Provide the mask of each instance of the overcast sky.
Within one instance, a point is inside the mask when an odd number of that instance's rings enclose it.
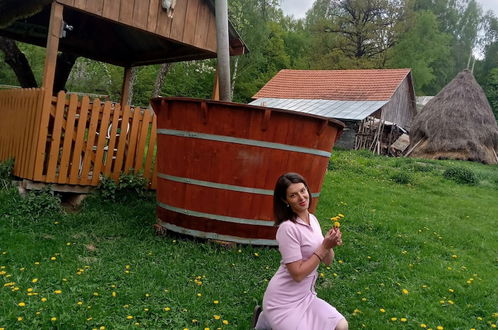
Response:
[[[283,10],[286,15],[292,15],[296,18],[304,18],[306,11],[311,8],[312,4],[313,4],[314,0],[281,0],[281,6]],[[477,1],[485,11],[491,10],[496,14],[494,15],[498,15],[498,0],[477,0]]]

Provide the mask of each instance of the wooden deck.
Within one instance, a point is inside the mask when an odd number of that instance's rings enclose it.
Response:
[[[0,162],[10,158],[15,158],[14,175],[24,179],[51,184],[64,184],[84,186],[97,186],[102,175],[118,179],[120,174],[132,170],[136,173],[142,173],[149,181],[149,187],[155,189],[156,184],[155,165],[156,133],[156,116],[152,110],[122,105],[108,101],[102,102],[98,99],[91,100],[86,96],[79,98],[76,94],[68,95],[62,91],[50,100],[43,100],[46,94],[43,89],[0,90]]]

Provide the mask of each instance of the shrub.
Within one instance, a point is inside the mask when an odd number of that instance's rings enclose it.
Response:
[[[443,176],[444,178],[452,180],[458,183],[463,184],[476,185],[479,181],[475,173],[471,170],[467,168],[461,167],[450,167],[444,171]]]
[[[413,182],[413,178],[408,173],[404,172],[397,172],[390,177],[391,180],[399,184],[410,184]]]
[[[14,158],[13,160],[12,158],[0,163],[0,188],[2,189],[6,189],[10,187],[12,179],[13,179],[12,173],[14,165]]]
[[[137,198],[142,199],[147,196],[147,187],[148,181],[141,173],[135,174],[132,169],[130,172],[121,174],[117,184],[112,178],[106,177],[102,177],[99,186],[99,190],[100,196],[103,200],[117,202],[115,201],[125,202]]]
[[[57,214],[61,214],[63,210],[61,205],[61,201],[59,197],[52,192],[50,187],[48,186],[43,189],[39,191],[30,191],[24,196],[20,199],[20,203],[18,209],[21,214],[28,214],[35,218]]]

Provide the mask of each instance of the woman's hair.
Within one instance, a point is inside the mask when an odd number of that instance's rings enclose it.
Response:
[[[275,187],[273,197],[273,207],[275,219],[275,224],[276,226],[280,225],[283,221],[289,220],[295,223],[297,215],[293,211],[288,205],[286,201],[288,187],[292,184],[299,183],[303,183],[308,191],[309,197],[309,205],[311,206],[312,199],[310,190],[306,181],[302,176],[296,173],[287,173],[280,176],[277,181]]]

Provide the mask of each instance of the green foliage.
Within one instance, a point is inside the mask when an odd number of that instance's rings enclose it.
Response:
[[[443,174],[444,178],[449,179],[461,184],[465,184],[474,185],[478,184],[479,181],[476,175],[471,169],[464,167],[451,167],[447,169],[446,169]]]
[[[486,95],[491,106],[495,117],[498,121],[498,65],[497,67],[491,70],[488,77],[487,84],[485,88]]]
[[[132,168],[128,173],[121,173],[117,184],[111,177],[102,177],[98,189],[99,195],[104,201],[121,202],[128,202],[132,200],[145,198],[149,196],[147,188],[148,181],[141,173],[135,174]]]
[[[0,189],[5,189],[9,187],[10,187],[12,179],[13,179],[12,173],[14,165],[14,159],[9,159],[2,162],[0,162]]]
[[[400,171],[401,172],[397,172],[390,177],[391,180],[396,183],[401,184],[411,184],[413,183],[413,179],[411,175],[409,173]]]
[[[49,186],[48,186],[43,189],[38,191],[30,191],[23,196],[19,200],[19,204],[13,214],[29,216],[35,221],[39,219],[39,218],[57,215],[60,215],[63,211],[60,198],[53,192]]]

